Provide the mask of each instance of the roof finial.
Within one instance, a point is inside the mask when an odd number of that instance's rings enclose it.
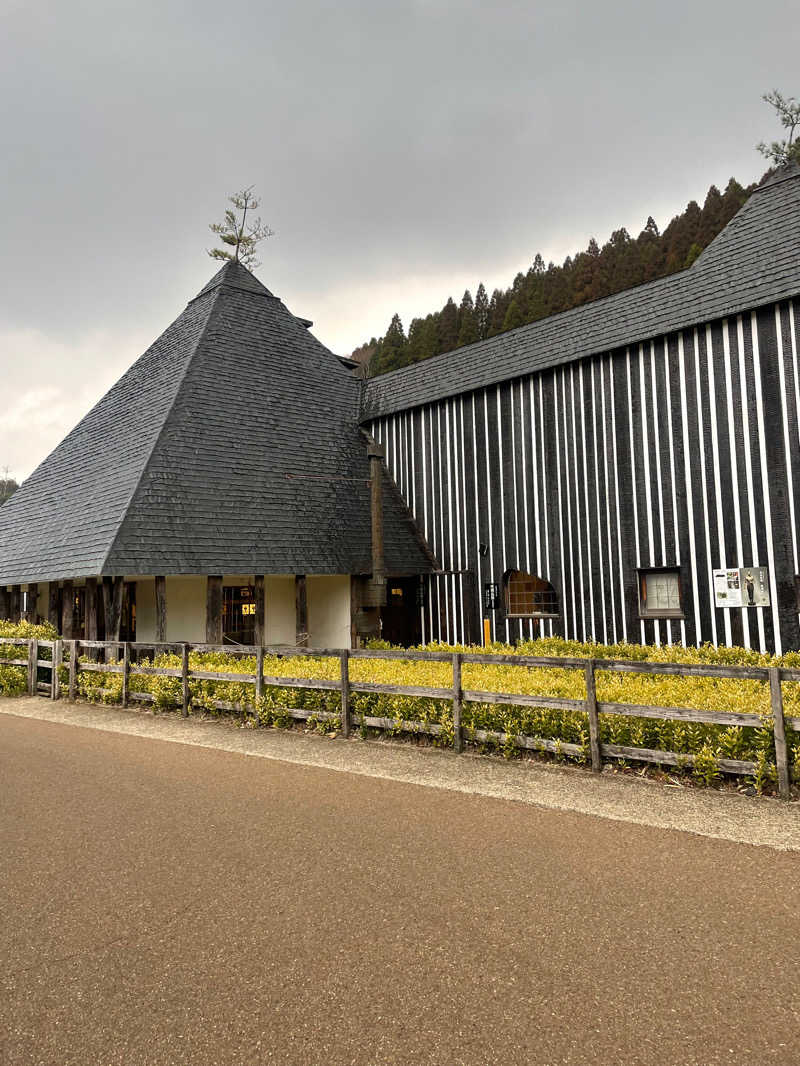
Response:
[[[258,208],[261,201],[252,194],[253,185],[230,196],[229,201],[241,216],[237,219],[237,214],[231,208],[225,209],[224,222],[209,225],[210,230],[218,235],[223,243],[233,248],[233,252],[220,248],[214,248],[208,251],[209,255],[216,259],[240,262],[249,269],[256,269],[260,264],[255,253],[257,244],[262,240],[273,235],[271,228],[262,222],[260,217],[246,225],[247,213]]]

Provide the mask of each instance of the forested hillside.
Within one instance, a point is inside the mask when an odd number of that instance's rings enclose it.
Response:
[[[567,258],[562,265],[546,264],[538,253],[527,273],[518,273],[510,287],[488,295],[482,282],[473,296],[467,289],[458,305],[452,298],[439,310],[411,321],[407,335],[399,316],[395,313],[384,337],[372,339],[352,352],[354,358],[365,365],[371,377],[492,336],[689,267],[744,203],[756,185],[744,188],[731,178],[723,194],[711,185],[702,208],[694,201],[661,232],[651,216],[636,239],[623,228],[615,231],[601,248],[593,238],[585,250]]]

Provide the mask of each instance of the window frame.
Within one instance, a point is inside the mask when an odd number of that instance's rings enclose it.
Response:
[[[516,567],[510,567],[503,576],[502,585],[502,601],[504,608],[504,616],[508,619],[558,619],[561,615],[560,610],[553,612],[544,612],[512,613],[510,609],[510,590],[511,576],[517,573],[544,582],[552,591],[554,599],[558,604],[558,597],[555,589],[551,582],[540,576],[520,569]]]
[[[652,566],[636,568],[637,580],[638,616],[640,620],[662,619],[667,620],[685,620],[684,592],[681,568],[677,566]],[[665,574],[675,574],[677,581],[679,608],[647,608],[643,601],[643,594],[646,588],[646,579],[648,575],[662,575]]]

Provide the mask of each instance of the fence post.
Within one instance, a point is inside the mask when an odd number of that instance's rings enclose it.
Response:
[[[452,705],[453,727],[453,748],[456,753],[461,753],[463,749],[463,736],[461,720],[462,714],[462,653],[454,653],[452,659],[453,686]]]
[[[256,725],[259,721],[259,713],[263,692],[264,656],[264,650],[263,645],[259,645],[257,650],[256,663],[255,688],[254,695]]]
[[[33,696],[37,694],[38,639],[34,638],[28,642],[28,689],[29,695]]]
[[[189,698],[190,700],[188,672],[189,660],[189,647],[187,643],[182,643],[182,659],[181,668],[182,672],[181,676],[182,680],[182,714],[184,717],[188,716],[189,710]]]
[[[59,638],[54,641],[52,652],[51,683],[51,699],[56,700],[60,697],[60,682],[59,671],[63,658],[63,641]]]
[[[585,671],[586,693],[586,710],[588,718],[592,772],[598,773],[602,772],[602,763],[596,693],[595,663],[593,659],[589,659],[586,664]]]
[[[351,729],[351,720],[349,668],[349,649],[343,649],[340,653],[341,699],[341,732],[344,738],[349,737]]]
[[[126,641],[123,645],[123,662],[122,685],[122,706],[127,708],[129,701],[130,656],[130,644]]]
[[[74,701],[76,697],[77,685],[78,659],[78,641],[74,639],[70,641],[69,683],[68,692],[68,697],[70,701]]]
[[[780,668],[776,667],[769,667],[770,694],[774,735],[779,794],[782,799],[789,800],[791,796],[788,756],[786,740]]]

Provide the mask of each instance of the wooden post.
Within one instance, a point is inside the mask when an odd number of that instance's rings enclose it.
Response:
[[[59,616],[58,603],[59,585],[58,581],[50,581],[48,585],[48,620],[55,630],[59,631]]]
[[[51,699],[55,700],[60,697],[60,686],[59,669],[63,660],[63,641],[60,639],[56,639],[53,644],[52,655],[51,688]]]
[[[63,639],[68,641],[73,639],[74,633],[74,587],[72,581],[65,581],[63,585],[62,602],[61,635]]]
[[[255,575],[254,582],[255,616],[254,639],[255,644],[260,647],[265,643],[265,579],[264,575]]]
[[[76,700],[77,690],[78,656],[78,640],[72,639],[70,643],[69,677],[68,698],[72,701]]]
[[[307,589],[306,575],[297,574],[295,578],[296,604],[296,646],[301,647],[307,647],[309,643],[308,628]]]
[[[130,658],[130,643],[126,641],[123,645],[123,662],[122,685],[122,706],[127,708],[129,701]]]
[[[9,617],[12,622],[16,623],[20,621],[21,613],[21,588],[18,584],[11,587],[10,598],[10,606]]]
[[[590,658],[587,662],[585,669],[586,691],[586,708],[588,719],[592,771],[599,774],[602,770],[602,763],[596,693],[595,665],[594,660]]]
[[[207,576],[206,633],[206,643],[214,645],[221,645],[223,638],[222,615],[222,604],[223,600],[222,585],[222,575]]]
[[[182,715],[187,718],[189,711],[189,706],[190,698],[188,673],[189,671],[189,647],[187,643],[183,643],[181,650],[181,659],[182,701]]]
[[[770,694],[773,723],[779,793],[781,799],[790,800],[791,794],[788,755],[786,740],[782,692],[780,674],[780,669],[776,667],[769,667]]]
[[[167,639],[167,614],[166,591],[166,576],[155,576],[154,580],[155,588],[155,601],[156,617],[155,638],[158,643],[165,643]]]
[[[255,715],[257,723],[259,717],[258,713],[260,709],[260,702],[263,696],[264,657],[264,648],[260,644],[257,649],[256,660],[255,693],[254,691],[256,713]]]
[[[86,637],[87,641],[94,641],[98,640],[98,595],[97,578],[91,577],[86,579],[86,586],[85,590],[86,602],[85,610],[86,624]]]
[[[453,719],[453,745],[455,753],[461,753],[463,749],[463,734],[461,721],[462,713],[462,653],[454,653],[452,660],[453,684],[452,709]]]
[[[9,618],[10,608],[8,588],[4,585],[0,585],[0,620],[5,620]]]
[[[341,692],[341,733],[346,738],[350,736],[351,726],[350,688],[349,675],[349,649],[343,649],[340,654]]]
[[[37,693],[38,655],[38,640],[35,638],[29,641],[28,650],[28,694],[34,697]]]
[[[38,584],[34,583],[29,583],[26,595],[26,607],[25,614],[26,620],[32,624],[35,624],[37,620],[38,594]]]

